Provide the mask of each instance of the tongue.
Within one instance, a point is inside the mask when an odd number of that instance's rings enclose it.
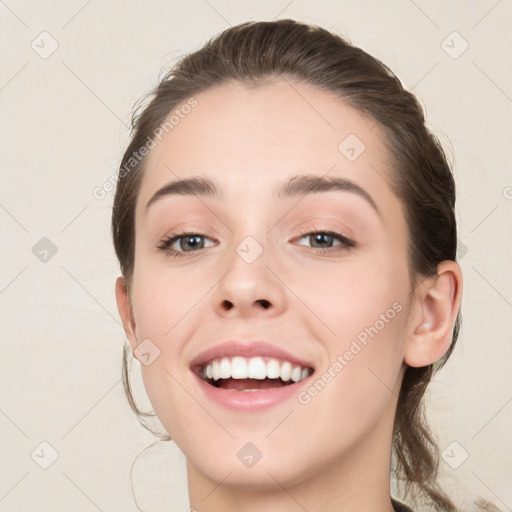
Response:
[[[231,378],[227,379],[219,379],[219,387],[225,389],[241,390],[250,389],[265,389],[281,387],[287,385],[280,378],[274,379],[265,378],[264,380],[256,379],[234,379]]]

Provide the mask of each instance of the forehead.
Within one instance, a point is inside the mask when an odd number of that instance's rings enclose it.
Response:
[[[176,116],[179,106],[169,116],[174,114],[172,126],[151,151],[146,162],[146,169],[139,194],[138,209],[142,209],[154,191],[171,181],[193,175],[211,176],[221,183],[227,195],[240,198],[246,193],[253,197],[257,194],[265,194],[288,176],[302,173],[343,177],[359,184],[369,191],[385,188],[388,153],[384,143],[381,129],[372,118],[363,114],[332,93],[307,85],[280,79],[257,87],[236,83],[227,83],[194,96],[196,105],[180,116]]]

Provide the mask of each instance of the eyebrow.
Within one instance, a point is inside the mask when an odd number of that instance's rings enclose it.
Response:
[[[375,202],[369,193],[359,185],[352,181],[345,178],[311,175],[294,175],[286,182],[278,187],[276,191],[278,199],[302,195],[326,192],[337,191],[349,192],[357,194],[368,202],[380,217],[381,214]],[[174,195],[183,196],[189,195],[206,196],[217,198],[223,197],[222,189],[215,181],[207,177],[197,176],[174,181],[167,184],[155,192],[149,201],[146,206],[146,212],[152,204],[165,197]]]

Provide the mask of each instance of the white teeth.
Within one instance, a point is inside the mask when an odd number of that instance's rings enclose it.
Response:
[[[248,368],[247,363],[245,359],[241,357],[234,357],[231,362],[231,374],[234,379],[240,379],[247,378]]]
[[[213,361],[212,368],[212,374],[213,378],[215,381],[219,379],[220,379],[220,372],[219,367],[219,363],[216,359],[216,361]]]
[[[292,381],[297,382],[301,380],[301,367],[299,366],[295,366],[292,371],[291,374],[291,380],[294,380]]]
[[[221,379],[228,379],[231,375],[231,368],[230,361],[226,358],[222,358],[220,363],[219,370],[219,374]]]
[[[310,368],[293,365],[288,361],[280,361],[276,359],[268,359],[266,363],[262,357],[246,358],[237,356],[232,358],[224,357],[213,361],[203,368],[203,377],[215,380],[232,378],[235,379],[245,379],[249,378],[261,380],[266,378],[275,379],[280,378],[285,382],[289,381],[298,382],[306,378],[310,375]]]
[[[248,378],[252,378],[260,380],[264,380],[267,376],[266,371],[266,365],[261,357],[256,357],[249,360],[248,371]]]
[[[266,371],[268,378],[280,378],[280,366],[279,362],[275,359],[270,359],[267,363],[266,367]]]
[[[286,381],[290,380],[292,370],[292,366],[290,362],[284,362],[281,367],[281,369],[280,376],[282,380],[286,382]]]

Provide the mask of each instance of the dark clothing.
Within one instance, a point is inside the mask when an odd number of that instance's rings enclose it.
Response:
[[[395,511],[396,512],[413,512],[410,508],[400,502],[396,501],[397,500],[392,499],[392,504]]]

